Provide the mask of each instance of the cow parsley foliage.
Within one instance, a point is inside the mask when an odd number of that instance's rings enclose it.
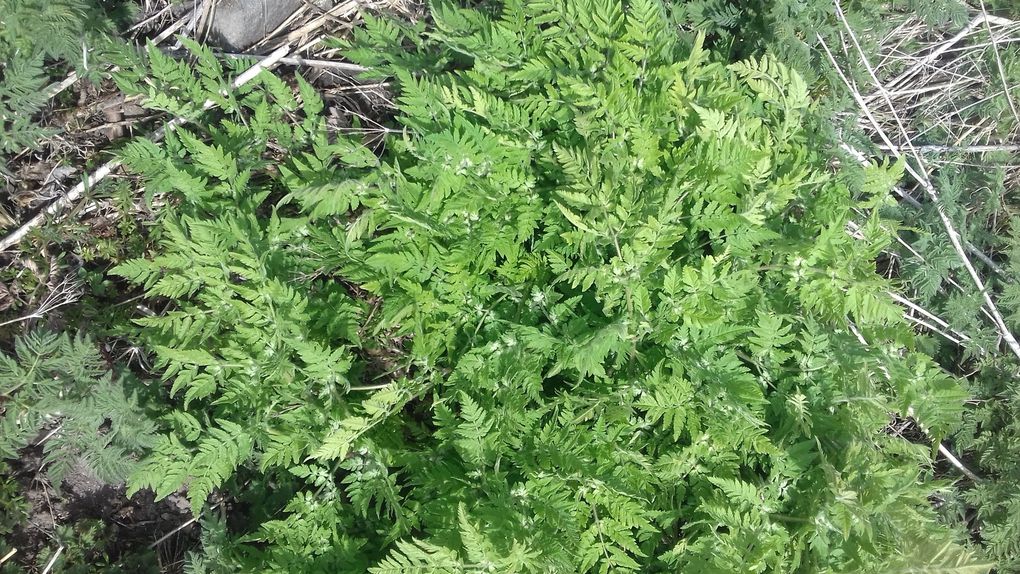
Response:
[[[204,131],[176,131],[161,147],[139,141],[123,150],[126,163],[146,178],[148,190],[175,198],[161,225],[159,252],[118,266],[116,273],[169,305],[167,312],[137,321],[164,374],[176,410],[166,417],[166,432],[131,484],[165,496],[185,486],[197,514],[215,491],[243,502],[248,519],[229,529],[213,520],[196,570],[288,572],[987,572],[990,567],[939,523],[928,502],[932,448],[882,431],[893,415],[914,416],[935,442],[957,427],[965,394],[927,358],[912,351],[912,337],[874,270],[874,258],[890,241],[876,211],[887,188],[828,170],[822,148],[802,128],[815,103],[800,75],[770,57],[726,65],[698,42],[680,45],[658,0],[509,0],[497,12],[436,3],[428,26],[369,17],[348,53],[397,85],[398,126],[374,154],[361,140],[327,130],[320,99],[300,77],[296,95],[273,75],[224,103],[223,116]],[[182,109],[218,85],[209,71],[174,77],[175,88],[150,92],[162,109]],[[865,214],[856,239],[845,231],[858,212]],[[157,77],[171,66],[153,53]]]
[[[15,339],[13,354],[0,354],[0,458],[17,459],[22,449],[39,447],[43,450],[42,467],[52,487],[59,489],[63,480],[77,465],[109,483],[121,482],[136,469],[138,456],[153,445],[156,426],[139,404],[130,377],[115,375],[104,362],[92,340],[82,335],[72,336],[37,330]]]

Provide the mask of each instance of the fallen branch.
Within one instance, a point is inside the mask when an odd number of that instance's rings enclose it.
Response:
[[[0,558],[0,565],[2,565],[9,560],[18,552],[18,548],[12,548],[9,552]]]
[[[964,341],[957,339],[950,334],[942,330],[938,327],[922,319],[905,312],[903,315],[904,319],[919,327],[926,329],[941,336],[954,345],[962,345]]]
[[[61,197],[55,200],[13,232],[0,241],[0,253],[18,244],[34,229],[42,224],[47,218],[58,214],[78,200],[89,190],[122,165],[120,159],[113,159],[106,163]],[[236,89],[251,81],[262,71],[275,65],[291,51],[289,45],[284,45],[245,71],[232,82],[231,89]],[[151,137],[152,141],[161,141],[166,132],[186,123],[186,119],[178,117],[171,120],[163,127],[155,131]],[[215,102],[208,100],[202,106],[203,111],[215,107]]]
[[[284,57],[279,60],[279,64],[338,70],[351,73],[358,73],[368,71],[366,67],[351,63],[328,60],[316,59],[310,59],[294,56],[296,57]],[[249,58],[253,56],[244,54],[226,53],[222,53],[223,56],[234,58]],[[259,55],[253,57],[261,58]]]
[[[204,511],[197,516],[194,516],[187,520],[164,535],[148,546],[149,550],[153,549],[172,537],[179,532],[199,521],[204,514]],[[208,511],[215,511],[223,502],[218,502],[210,507]]]
[[[958,345],[970,340],[970,337],[955,329],[947,322],[936,315],[904,297],[891,291],[885,292],[895,301],[907,309],[924,317],[923,319],[905,311],[903,317],[914,324],[925,328],[941,336],[952,343]],[[854,239],[863,240],[864,236],[858,224],[848,220],[846,232]],[[977,349],[984,355],[984,348]],[[909,245],[903,244],[909,249]]]
[[[42,574],[49,574],[52,570],[56,562],[59,557],[63,552],[65,548],[62,544],[56,551],[47,563],[43,570],[42,569]]]
[[[278,63],[286,65],[336,70],[351,73],[360,73],[369,70],[366,67],[351,63],[329,60],[305,58],[298,56],[289,56],[278,59]],[[218,57],[236,59],[253,59],[257,61],[264,61],[268,56],[229,52],[225,52],[213,50],[213,54]],[[180,55],[182,50],[164,50],[172,55]]]
[[[952,465],[971,480],[975,482],[979,482],[983,481],[980,477],[968,468],[941,443],[939,443],[938,448],[939,453]]]
[[[892,291],[886,293],[896,302],[914,312],[924,317],[927,320],[922,320],[908,314],[905,315],[907,319],[923,326],[934,332],[938,333],[948,340],[957,344],[971,340],[968,336],[955,329],[947,322],[936,315],[906,298]]]
[[[917,145],[912,147],[916,152],[923,153],[980,153],[1003,152],[1015,152],[1020,151],[1020,144],[990,144],[986,145]],[[891,147],[881,143],[878,148],[891,152],[902,152],[903,147],[899,146]]]

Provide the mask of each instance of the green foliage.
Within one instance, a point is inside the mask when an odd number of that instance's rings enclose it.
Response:
[[[915,254],[904,253],[901,274],[904,289],[911,293],[916,302],[945,321],[968,339],[956,345],[932,333],[924,344],[944,366],[969,376],[969,389],[975,400],[965,414],[965,425],[954,438],[957,449],[967,454],[976,471],[986,480],[966,487],[962,499],[975,511],[975,529],[991,555],[998,561],[998,572],[1020,572],[1020,515],[1015,485],[1020,481],[1020,421],[1017,376],[1019,362],[1002,343],[998,331],[985,315],[983,298],[973,288],[956,254],[946,248],[948,240],[933,208],[903,213],[911,231],[907,236]],[[1018,223],[1008,215],[1015,201],[1009,189],[1014,184],[1006,181],[998,157],[979,158],[974,167],[941,177],[938,183],[946,211],[977,251],[995,256],[997,272],[973,256],[1013,334],[1020,330],[1017,289],[1020,280]]]
[[[0,541],[9,534],[26,518],[26,503],[21,495],[19,485],[10,475],[10,467],[5,463],[0,462],[0,512]],[[0,546],[4,554],[10,550]]]
[[[313,431],[350,414],[345,395],[352,358],[338,337],[358,341],[355,318],[362,310],[337,284],[320,284],[313,304],[309,294],[290,285],[297,274],[313,270],[296,255],[307,248],[293,242],[308,232],[305,221],[273,212],[262,220],[256,215],[281,182],[264,178],[270,144],[297,150],[303,144],[314,144],[314,150],[295,154],[278,168],[290,178],[328,178],[333,161],[364,163],[366,154],[347,142],[331,143],[326,139],[321,118],[311,112],[307,126],[288,126],[284,115],[299,106],[287,87],[271,76],[262,75],[263,91],[236,94],[220,101],[224,111],[249,114],[242,123],[226,120],[209,134],[212,144],[183,129],[168,134],[164,147],[142,140],[125,147],[125,163],[152,177],[147,186],[151,193],[178,193],[185,200],[177,214],[166,220],[162,232],[163,253],[151,261],[135,260],[116,267],[112,272],[145,287],[150,295],[176,299],[177,307],[167,315],[141,319],[170,387],[170,395],[180,397],[180,409],[166,415],[176,433],[160,442],[148,464],[133,482],[133,488],[152,487],[163,497],[187,482],[196,513],[211,490],[222,485],[235,469],[255,456],[261,469],[293,465],[307,457],[320,439]],[[180,85],[180,92],[167,91],[153,105],[178,108],[178,92],[187,100],[204,89],[218,90],[225,80],[211,78],[222,71],[199,54],[211,67],[199,67],[195,76],[179,76],[189,69],[181,68],[171,80]],[[321,110],[321,103],[311,89],[303,89],[305,109]],[[150,59],[160,71],[173,66],[152,48]]]
[[[30,60],[25,58],[11,58],[3,69],[3,81],[0,85],[0,117],[3,123],[0,127],[0,152],[5,154],[14,153],[53,133],[53,129],[47,129],[37,125],[32,120],[32,116],[39,112],[48,99],[45,89],[49,79],[44,72],[41,57],[36,57]]]
[[[682,33],[691,36],[697,33],[707,34],[711,46],[729,55],[733,60],[767,54],[801,73],[813,84],[816,79],[822,78],[835,89],[828,89],[826,105],[842,104],[835,107],[842,110],[847,102],[852,103],[840,80],[833,75],[821,45],[822,41],[836,52],[848,40],[843,26],[836,14],[833,0],[690,0],[671,4],[671,17]],[[896,0],[889,2],[875,2],[864,0],[841,0],[839,3],[858,39],[870,54],[874,47],[907,16],[915,16],[931,27],[962,26],[967,18],[967,5],[959,0]],[[848,70],[867,77],[856,58],[852,58]],[[833,113],[820,116],[823,121],[832,122]]]
[[[54,488],[59,488],[64,476],[77,464],[82,464],[102,480],[112,483],[120,482],[134,470],[136,456],[151,446],[155,425],[138,405],[135,394],[128,391],[125,378],[113,375],[105,365],[93,342],[87,337],[36,331],[17,338],[13,355],[0,355],[0,452],[3,458],[17,459],[19,450],[32,445],[42,445],[47,475]]]
[[[110,40],[115,30],[115,21],[125,17],[124,9],[119,2],[100,0],[0,0],[0,10],[3,20],[0,24],[0,154],[6,155],[19,152],[54,132],[35,123],[35,118],[53,94],[45,89],[53,79],[66,70],[63,65],[54,66],[54,62],[66,62],[83,77],[98,79],[104,65],[120,61],[126,56],[125,49]],[[0,174],[4,168],[3,158],[0,158]]]
[[[1015,3],[1008,0],[988,0],[985,4],[986,8],[990,13],[1009,18],[1016,19],[1020,18],[1020,8]]]
[[[159,252],[118,266],[114,273],[172,305],[166,313],[137,321],[169,384],[165,435],[131,484],[164,496],[185,485],[197,513],[214,489],[252,502],[241,533],[216,526],[194,571],[335,572],[805,572],[988,571],[990,566],[941,526],[927,501],[932,449],[883,432],[891,413],[914,416],[936,441],[957,428],[964,397],[956,383],[918,352],[873,263],[889,241],[877,208],[884,167],[871,167],[865,198],[852,196],[861,174],[830,174],[818,145],[803,128],[815,106],[799,73],[768,56],[725,65],[698,40],[686,47],[673,36],[663,5],[655,0],[510,0],[496,14],[437,2],[428,29],[369,18],[351,53],[397,83],[399,133],[388,138],[381,160],[354,138],[326,131],[319,98],[300,78],[297,98],[282,81],[263,73],[258,90],[216,96],[226,81],[197,46],[198,73],[150,53],[150,75],[176,87],[148,93],[154,107],[183,111],[191,103],[219,97],[224,114],[200,130],[169,133],[164,147],[139,141],[124,149],[125,163],[145,177],[149,192],[172,195],[178,204],[162,220]],[[860,240],[844,232],[856,210],[865,213]]]

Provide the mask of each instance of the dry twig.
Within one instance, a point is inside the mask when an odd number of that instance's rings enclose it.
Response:
[[[43,318],[46,314],[60,307],[76,302],[82,294],[81,285],[69,276],[65,276],[47,295],[35,310],[31,313],[9,320],[0,323],[0,327],[24,321]]]
[[[922,153],[938,154],[953,153],[983,153],[1006,152],[1012,153],[1020,151],[1020,144],[977,145],[947,145],[929,144],[912,146],[915,152]],[[877,146],[885,151],[903,153],[903,148],[898,146],[894,147],[890,147],[884,144],[881,144]]]
[[[60,545],[56,551],[47,563],[42,571],[42,574],[49,574],[54,566],[57,560],[64,550],[65,549],[63,545]]]
[[[15,555],[17,554],[18,550],[17,548],[12,548],[10,551],[0,558],[0,565],[2,565],[9,560]]]

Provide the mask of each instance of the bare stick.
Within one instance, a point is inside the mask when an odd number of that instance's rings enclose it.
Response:
[[[909,321],[942,336],[947,340],[958,345],[970,340],[968,336],[958,331],[941,318],[906,298],[891,291],[885,292],[896,302],[913,312],[921,315],[928,320],[922,319],[905,311],[903,317]],[[864,238],[859,226],[854,221],[848,221],[846,233],[855,239],[860,240]],[[981,353],[985,353],[984,348],[977,348]],[[924,260],[918,253],[918,259]]]
[[[1010,93],[1010,87],[1005,74],[1004,67],[1002,63],[997,43],[987,18],[985,18],[984,23],[990,39],[999,75],[1005,90],[1005,97],[1017,123],[1020,123],[1020,115]],[[983,15],[987,16],[987,11],[983,0],[979,0],[981,11]]]
[[[363,391],[380,390],[389,387],[392,383],[385,383],[383,384],[372,385],[358,386],[353,386],[349,387],[350,392]]]
[[[200,514],[191,518],[178,526],[148,546],[148,549],[153,549],[173,536],[182,530],[195,523],[200,519],[203,513]],[[219,507],[222,503],[220,502],[213,505],[209,510],[214,510]]]
[[[43,437],[36,442],[34,446],[39,447],[51,438],[62,430],[63,422],[53,429]],[[45,462],[40,466],[40,470],[46,464]]]
[[[329,60],[304,58],[299,56],[289,56],[278,59],[278,63],[288,65],[337,70],[350,73],[358,73],[367,71],[369,68],[352,63]],[[264,61],[268,56],[230,52],[213,51],[213,54],[219,57],[238,59],[253,59],[257,61]],[[174,55],[181,54],[181,50],[168,50],[166,52]]]
[[[21,242],[31,231],[43,223],[48,217],[58,214],[79,199],[90,189],[108,176],[121,165],[120,159],[113,159],[102,166],[63,196],[55,200],[0,242],[0,253]],[[276,64],[290,52],[290,46],[284,45],[237,77],[231,85],[231,89],[236,89],[252,80],[262,71]],[[171,120],[163,127],[155,131],[150,138],[154,141],[161,141],[167,130],[171,130],[187,122],[186,118],[178,117]],[[208,110],[216,105],[212,100],[208,100],[202,106],[202,110]]]
[[[0,566],[9,560],[18,552],[18,548],[12,548],[9,552],[2,557],[0,557]]]
[[[295,56],[281,58],[278,62],[285,65],[302,66],[317,68],[333,69],[351,73],[359,73],[369,70],[366,67],[351,63],[328,60],[316,59],[309,59]],[[234,58],[263,58],[260,56],[254,56],[245,54],[227,53],[221,53],[222,56]]]
[[[922,327],[936,334],[940,335],[948,341],[956,345],[961,345],[963,341],[957,339],[950,334],[920,318],[905,312],[903,316],[904,318],[915,325]]]
[[[968,336],[958,331],[945,321],[936,315],[904,297],[889,290],[887,294],[894,300],[901,305],[923,316],[951,334],[952,338],[938,329],[928,326],[932,330],[938,332],[948,339],[956,338],[956,343],[971,340]],[[913,321],[913,317],[907,317]]]
[[[975,482],[981,482],[982,480],[979,476],[969,469],[941,443],[939,443],[938,448],[939,453],[951,464],[971,480]]]
[[[980,153],[1003,152],[1016,152],[1020,151],[1020,144],[1007,144],[967,145],[943,145],[931,144],[913,146],[914,150],[920,153]],[[902,152],[902,146],[891,147],[881,144],[878,148],[891,152]]]
[[[47,99],[51,99],[75,83],[78,79],[77,71],[71,71],[65,79],[59,82],[52,84],[44,90],[45,95]]]
[[[49,574],[54,565],[61,554],[64,550],[64,546],[61,545],[50,559],[44,568],[41,574]]]
[[[0,240],[0,252],[4,251],[20,242],[30,231],[43,223],[47,217],[57,214],[82,196],[87,190],[106,177],[115,169],[121,165],[120,160],[112,160],[102,166],[93,173],[86,177],[85,181],[77,185],[65,195],[57,199],[20,227],[2,240]]]
[[[191,518],[169,532],[148,546],[148,549],[152,549],[156,547],[182,530],[197,522],[199,518],[198,516]]]
[[[1005,27],[1010,26],[1016,26],[1018,22],[1011,19],[988,14],[984,15],[985,20],[996,25]]]

